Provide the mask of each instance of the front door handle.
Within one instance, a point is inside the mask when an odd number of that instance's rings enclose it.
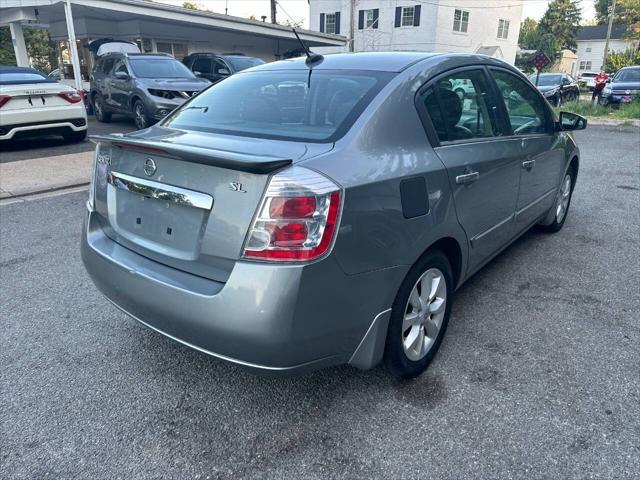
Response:
[[[456,183],[459,184],[470,184],[476,181],[479,177],[479,172],[471,172],[469,173],[468,173],[456,176]]]
[[[530,171],[535,165],[535,160],[527,160],[522,163],[522,167],[527,170]]]

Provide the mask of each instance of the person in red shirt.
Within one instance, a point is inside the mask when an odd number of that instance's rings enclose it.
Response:
[[[597,99],[600,100],[602,93],[602,91],[605,87],[608,76],[605,72],[601,70],[599,74],[595,78],[595,84],[592,96],[592,102]]]

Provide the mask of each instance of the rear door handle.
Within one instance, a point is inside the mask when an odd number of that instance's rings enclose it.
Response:
[[[531,170],[535,165],[535,160],[527,160],[522,163],[522,167],[527,170]]]
[[[479,172],[473,172],[465,174],[456,176],[456,183],[459,184],[470,184],[476,181],[479,177]]]

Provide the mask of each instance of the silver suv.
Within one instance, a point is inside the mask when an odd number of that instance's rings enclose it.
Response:
[[[98,58],[90,77],[90,98],[96,119],[101,122],[109,122],[114,113],[133,117],[136,125],[139,129],[145,128],[165,117],[174,109],[211,84],[207,79],[197,77],[179,61],[165,54],[131,53],[109,53]]]
[[[96,137],[96,160],[82,237],[82,260],[98,288],[119,308],[156,331],[210,355],[263,371],[292,372],[345,363],[370,369],[384,358],[393,373],[405,378],[417,376],[431,362],[446,331],[456,288],[534,224],[548,232],[558,232],[565,222],[579,167],[579,151],[569,130],[586,128],[586,119],[563,111],[558,118],[538,90],[517,69],[491,57],[457,54],[440,55],[414,52],[345,54],[269,63],[234,75],[190,100],[155,127],[129,135]],[[462,99],[451,87],[462,82],[468,87]]]

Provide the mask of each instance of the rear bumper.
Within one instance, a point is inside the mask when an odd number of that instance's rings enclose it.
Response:
[[[360,276],[346,276],[330,257],[318,263],[302,266],[277,266],[246,262],[237,262],[227,282],[221,283],[176,270],[145,258],[115,243],[104,234],[93,217],[96,213],[88,213],[84,225],[81,250],[84,264],[98,289],[116,306],[145,325],[177,341],[210,355],[266,373],[296,373],[350,362],[378,313],[385,310],[390,282],[396,279],[398,272],[392,269]],[[371,365],[353,362],[363,368],[371,367],[381,358],[379,353],[371,357]]]
[[[87,118],[85,109],[83,103],[79,103],[78,106],[61,108],[55,107],[39,110],[36,114],[22,110],[10,110],[0,114],[0,140],[7,140],[12,139],[17,133],[28,132],[47,131],[51,132],[78,131],[82,131],[87,129]]]

